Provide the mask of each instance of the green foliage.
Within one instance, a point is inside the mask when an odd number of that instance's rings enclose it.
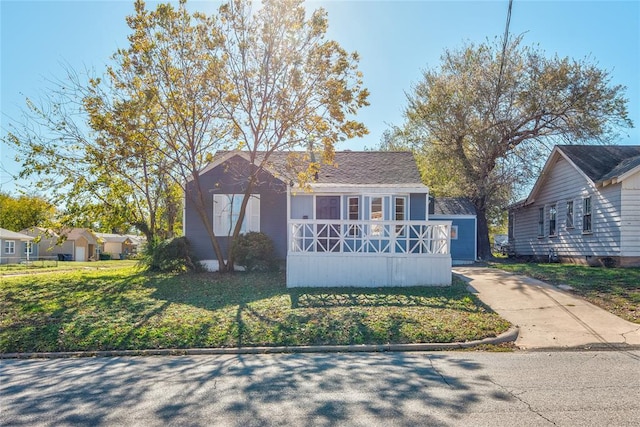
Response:
[[[56,209],[47,201],[40,197],[23,195],[16,197],[4,193],[0,193],[0,226],[11,231],[20,231],[31,227],[40,226],[47,226],[52,219]]]
[[[196,272],[204,270],[193,254],[188,240],[184,237],[165,240],[156,239],[146,244],[142,256],[140,260],[140,264],[150,271],[161,272],[185,272],[189,271]]]
[[[505,51],[501,40],[489,41],[478,45],[471,43],[457,50],[447,50],[443,53],[439,67],[427,70],[409,95],[405,125],[384,136],[384,144],[391,147],[404,145],[413,149],[420,160],[424,180],[436,196],[466,196],[472,200],[478,213],[479,257],[490,257],[489,223],[500,224],[499,210],[516,198],[523,197],[522,190],[538,174],[541,163],[548,155],[550,146],[559,143],[588,143],[612,141],[620,130],[633,125],[628,116],[624,87],[611,84],[612,78],[609,71],[599,69],[596,62],[547,56],[537,48],[522,46],[522,37],[517,37],[507,43]]]
[[[234,241],[232,251],[236,263],[245,268],[246,271],[269,271],[277,269],[278,265],[274,256],[275,250],[272,240],[265,233],[259,232],[250,232],[248,233],[239,235]]]

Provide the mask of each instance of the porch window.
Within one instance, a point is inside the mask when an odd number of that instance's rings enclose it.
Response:
[[[238,221],[242,202],[244,194],[215,194],[213,197],[214,204],[213,208],[214,212],[214,234],[221,236],[231,236]],[[246,209],[244,219],[241,226],[240,233],[246,233],[252,231],[260,232],[260,194],[251,194]]]
[[[583,233],[592,233],[592,207],[591,198],[590,196],[583,199]]]
[[[544,235],[544,208],[542,207],[538,209],[538,237],[543,237]]]
[[[8,255],[12,255],[15,254],[15,241],[9,240],[7,240],[6,242],[5,240],[4,253]]]
[[[568,229],[573,229],[574,227],[574,210],[573,201],[567,201],[566,208],[566,220],[565,227]]]
[[[406,210],[406,197],[394,197],[394,221],[404,221],[407,219]],[[405,225],[396,225],[395,230],[397,236],[401,237],[405,236]]]
[[[360,220],[360,214],[359,197],[348,197],[348,219],[351,221],[356,221]],[[358,232],[358,225],[349,225],[349,236],[357,236],[361,233]]]
[[[373,221],[382,221],[384,217],[383,213],[384,209],[383,198],[381,197],[371,197],[370,208],[370,219]],[[371,235],[378,236],[382,234],[382,225],[371,225]]]
[[[457,240],[458,238],[458,226],[456,225],[452,225],[450,231],[450,239],[453,240]]]
[[[557,211],[556,204],[554,204],[550,206],[549,213],[549,235],[552,236],[556,236],[556,225]]]

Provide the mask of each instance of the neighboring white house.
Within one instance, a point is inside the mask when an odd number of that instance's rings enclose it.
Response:
[[[554,148],[529,196],[524,200],[509,207],[509,239],[512,253],[518,256],[526,256],[542,259],[552,259],[580,263],[631,266],[640,266],[640,146],[559,145]]]
[[[261,231],[269,235],[274,242],[276,255],[287,262],[287,287],[319,286],[396,286],[447,285],[451,284],[450,221],[431,221],[428,212],[428,188],[424,185],[412,154],[408,152],[345,152],[335,152],[335,166],[322,165],[309,189],[299,188],[285,171],[295,157],[303,158],[305,153],[272,153],[269,169],[260,171],[257,184],[249,203],[242,231]],[[242,199],[251,165],[248,154],[243,152],[228,152],[217,156],[198,176],[201,188],[209,197],[207,211],[211,213],[209,220],[221,246],[226,249],[226,236],[237,221],[237,209]],[[208,265],[217,265],[207,230],[197,213],[190,196],[195,180],[188,183],[185,197],[184,232],[198,258]]]
[[[33,237],[20,233],[0,228],[0,264],[13,264],[28,260],[32,253],[31,243]]]

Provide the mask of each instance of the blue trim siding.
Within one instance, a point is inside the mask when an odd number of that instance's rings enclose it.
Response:
[[[258,183],[251,193],[260,195],[260,231],[268,235],[273,241],[275,248],[276,256],[281,259],[286,258],[287,248],[287,218],[286,185],[268,173],[263,171],[259,176]],[[199,176],[201,186],[205,195],[205,209],[210,220],[213,225],[213,194],[243,194],[247,185],[247,176],[251,166],[249,162],[239,156],[235,156],[222,164]],[[200,218],[190,195],[194,182],[188,184],[185,199],[185,236],[189,241],[197,257],[202,260],[216,259],[215,253],[208,234]],[[224,253],[227,253],[229,239],[225,237],[217,237]]]

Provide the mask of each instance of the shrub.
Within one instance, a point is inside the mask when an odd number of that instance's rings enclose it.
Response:
[[[233,245],[232,252],[236,263],[245,268],[246,271],[271,271],[277,269],[277,263],[274,255],[275,249],[272,241],[265,233],[257,232],[251,232],[239,235],[235,240]]]
[[[112,258],[111,254],[109,253],[100,253],[99,256],[99,260],[111,260]]]
[[[202,271],[203,267],[193,254],[188,240],[184,237],[180,237],[162,241],[160,240],[149,242],[145,247],[140,259],[140,263],[150,271],[169,272]]]

